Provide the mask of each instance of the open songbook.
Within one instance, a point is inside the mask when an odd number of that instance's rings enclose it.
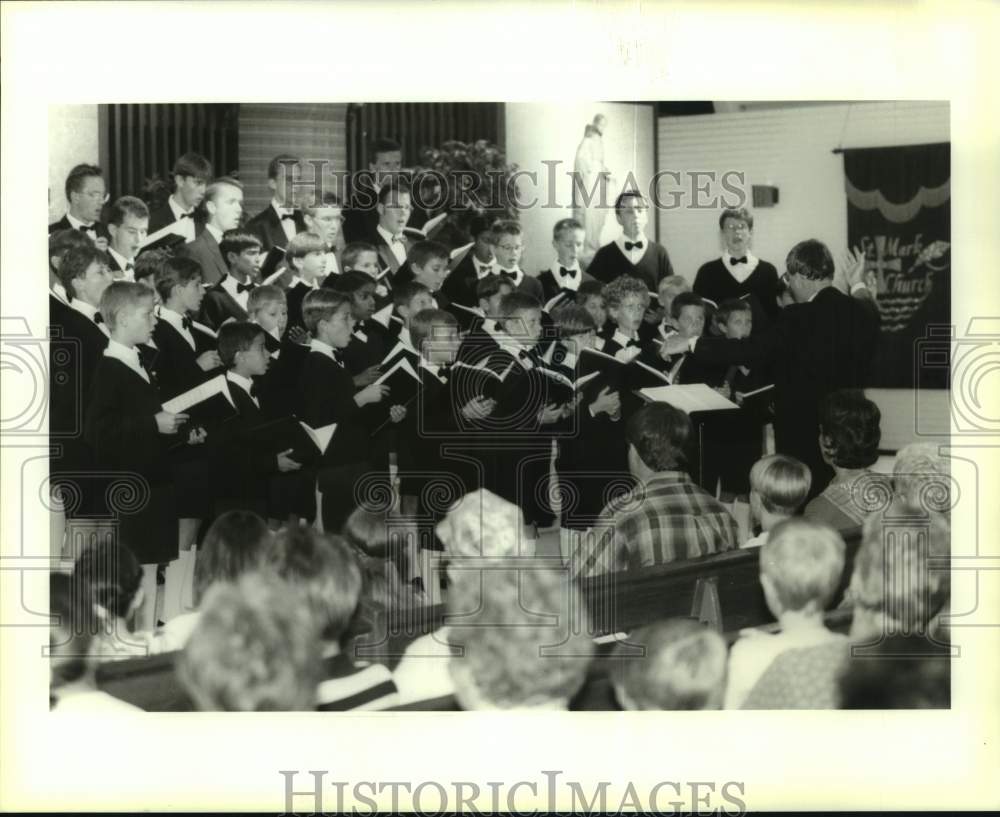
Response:
[[[151,250],[164,249],[171,249],[189,241],[189,235],[182,226],[182,222],[174,221],[157,231],[148,235],[142,244],[139,253]]]
[[[424,239],[429,237],[438,229],[448,216],[448,212],[443,212],[429,219],[425,222],[421,228],[411,227],[408,226],[403,228],[403,232],[409,237],[413,237],[418,239]]]
[[[577,393],[586,385],[599,376],[599,372],[595,371],[572,380],[561,373],[540,365],[536,370],[547,378],[548,392],[546,403],[562,404],[571,402]]]
[[[225,375],[219,375],[161,404],[164,410],[173,414],[182,413],[189,415],[188,425],[210,427],[218,424],[236,415],[237,411],[230,395]]]
[[[319,464],[329,448],[337,427],[336,423],[314,428],[294,417],[286,416],[251,428],[242,433],[248,444],[258,444],[262,441],[276,454],[291,450],[289,457],[302,465]]]
[[[381,385],[387,385],[390,393],[377,404],[373,404],[371,408],[380,417],[375,430],[379,430],[391,422],[389,411],[391,406],[405,406],[414,400],[417,394],[421,383],[420,378],[410,358],[404,354],[396,359],[382,375],[374,383]]]
[[[461,400],[468,401],[475,397],[494,398],[498,387],[503,384],[512,370],[518,367],[513,360],[502,373],[498,373],[489,368],[486,364],[487,357],[478,363],[472,364],[459,361],[455,362],[452,367],[452,379]]]
[[[649,402],[665,402],[690,414],[695,412],[732,409],[737,409],[738,406],[707,385],[700,384],[693,384],[675,385],[642,389],[639,394]]]
[[[596,371],[600,376],[593,382],[596,388],[595,394],[605,387],[609,387],[612,391],[625,390],[633,391],[670,384],[671,380],[667,373],[655,368],[650,357],[640,352],[629,360],[623,360],[591,348],[580,349],[578,360],[578,371],[582,376]]]
[[[474,245],[474,243],[470,243],[450,251],[450,259],[453,260],[461,256],[468,252]]]

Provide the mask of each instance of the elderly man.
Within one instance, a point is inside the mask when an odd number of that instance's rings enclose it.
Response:
[[[775,440],[777,452],[796,457],[808,465],[812,473],[811,497],[819,494],[830,481],[833,471],[824,463],[818,444],[819,405],[825,396],[836,389],[864,387],[878,335],[879,320],[876,303],[864,280],[864,257],[860,250],[846,256],[844,286],[850,296],[835,285],[833,259],[826,245],[812,238],[795,245],[787,255],[785,281],[795,302],[783,309],[776,322],[766,332],[743,339],[709,337],[668,339],[660,348],[663,358],[689,351],[702,364],[722,366],[772,364],[774,373]]]
[[[571,561],[574,574],[583,577],[639,568],[731,550],[739,546],[738,524],[721,503],[695,484],[683,469],[683,451],[691,434],[691,421],[684,412],[665,403],[653,403],[642,408],[631,417],[626,428],[629,469],[639,482],[635,488],[608,504],[597,521],[597,536],[582,540]]]

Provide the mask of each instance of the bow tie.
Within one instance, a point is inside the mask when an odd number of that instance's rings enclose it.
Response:
[[[730,260],[731,265],[746,264],[748,260],[746,256],[744,256],[737,258],[732,256]]]
[[[560,266],[559,271],[560,275],[566,277],[576,277],[576,269],[568,269],[564,267]]]
[[[642,249],[644,245],[642,241],[633,242],[625,241],[624,244],[626,251],[630,251],[634,249]]]
[[[81,224],[79,228],[80,232],[92,232],[96,233],[96,224],[86,225]]]
[[[182,327],[187,330],[190,330],[192,326],[192,319],[187,316],[182,316]]]
[[[626,347],[642,347],[639,341],[635,339],[629,339],[627,343],[626,342]]]
[[[134,271],[134,264],[131,262],[127,262],[125,266],[125,271],[128,272],[130,271]]]
[[[96,312],[93,317],[94,323],[98,325],[102,324],[104,322],[103,317],[100,312]]]
[[[403,237],[404,237],[402,233],[399,234],[394,234],[392,237],[392,243],[394,244],[398,243],[403,244]]]
[[[190,219],[193,218],[192,214],[189,212],[184,212],[186,213],[181,213],[178,218],[178,221],[188,218]]]
[[[257,285],[252,282],[247,283],[237,283],[236,285],[237,293],[240,294],[244,292],[249,292],[253,290]]]
[[[281,220],[290,219],[294,221],[294,211],[288,210],[280,213]]]

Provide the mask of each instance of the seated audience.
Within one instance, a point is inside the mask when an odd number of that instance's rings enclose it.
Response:
[[[825,523],[840,531],[848,531],[861,527],[870,509],[864,499],[873,486],[873,473],[869,468],[877,461],[881,435],[880,424],[881,414],[874,402],[865,398],[861,391],[845,389],[830,393],[820,405],[819,434],[820,449],[825,462],[834,469],[834,477],[822,493],[806,505],[803,515],[808,519]]]
[[[316,708],[322,711],[340,711],[352,709],[383,709],[398,704],[398,695],[389,670],[382,665],[355,661],[350,649],[351,636],[357,634],[356,621],[362,589],[361,570],[349,546],[340,538],[321,535],[308,528],[292,527],[280,533],[270,545],[266,559],[268,566],[287,582],[293,594],[305,603],[319,637],[318,651],[322,661],[322,669],[316,692]]]
[[[596,525],[601,534],[595,545],[586,540],[572,557],[574,573],[583,577],[624,570],[634,570],[651,565],[692,558],[737,548],[739,536],[737,523],[723,505],[692,482],[684,467],[684,451],[691,434],[691,421],[684,412],[664,403],[653,403],[643,407],[630,418],[626,427],[629,469],[638,481],[637,487],[611,502],[603,511]]]
[[[754,629],[745,630],[733,646],[730,655],[725,704],[726,709],[739,708],[756,682],[778,655],[790,649],[836,641],[843,643],[845,636],[830,632],[824,625],[824,612],[833,599],[843,574],[845,559],[845,544],[837,533],[826,526],[800,519],[790,519],[781,523],[763,545],[760,554],[760,578],[767,606],[780,624],[780,631],[773,634]]]
[[[743,548],[760,547],[767,542],[771,530],[780,523],[796,515],[807,497],[811,483],[811,472],[803,463],[791,457],[776,454],[767,456],[757,461],[751,469],[749,503],[752,523],[758,524],[762,532],[744,543]]]
[[[721,635],[696,620],[678,618],[659,622],[637,629],[629,635],[626,646],[618,644],[612,656],[615,663],[610,671],[616,697],[623,710],[712,710],[721,708],[726,678],[726,644]],[[634,654],[634,645],[642,646],[644,653],[640,657]]]
[[[939,445],[932,443],[912,443],[897,451],[893,469],[892,484],[894,501],[889,511],[929,513],[942,513],[948,520],[953,499],[950,471],[951,458],[941,455]]]
[[[255,572],[242,576],[236,583],[218,582],[209,589],[201,605],[199,620],[177,661],[177,677],[199,711],[301,711],[315,709],[318,682],[322,675],[317,624],[306,602],[297,590],[268,572]]]

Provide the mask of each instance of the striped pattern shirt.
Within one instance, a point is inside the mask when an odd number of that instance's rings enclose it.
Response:
[[[347,654],[341,653],[323,658],[323,679],[317,687],[317,711],[380,710],[395,706],[400,703],[398,691],[388,668],[380,664],[354,664]]]
[[[699,557],[737,548],[740,542],[737,523],[724,506],[693,482],[687,474],[677,471],[664,471],[653,475],[649,480],[610,502],[602,512],[591,535],[582,537],[572,559],[572,571],[581,578]]]

